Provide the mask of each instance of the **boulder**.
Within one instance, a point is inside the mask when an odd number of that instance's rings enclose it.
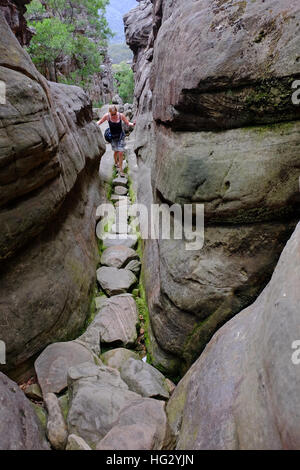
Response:
[[[76,393],[77,388],[80,380],[90,379],[94,378],[94,379],[109,385],[127,390],[128,390],[128,386],[126,384],[121,378],[119,372],[113,368],[102,365],[93,364],[89,363],[83,363],[76,366],[71,367],[68,371],[68,375],[69,397],[72,399],[73,394]]]
[[[137,260],[131,260],[125,267],[125,269],[129,269],[131,271],[136,275],[138,275],[140,271],[141,267],[141,262]]]
[[[300,400],[298,391],[300,386],[299,363],[299,347],[300,329],[299,325],[300,279],[300,224],[297,228],[283,251],[270,282],[255,302],[232,319],[216,333],[199,358],[178,385],[167,406],[168,419],[177,443],[176,449],[232,449],[263,450],[298,449],[300,444],[299,420]]]
[[[51,450],[43,433],[42,428],[34,409],[30,402],[16,384],[6,376],[0,372],[0,399],[1,403],[0,410],[0,450]]]
[[[53,393],[47,393],[44,398],[45,403],[48,415],[47,418],[47,436],[50,442],[52,447],[56,450],[64,450],[67,442],[68,435],[67,428],[61,409],[57,396]]]
[[[131,403],[121,411],[117,423],[109,432],[98,444],[96,450],[161,450],[163,446],[167,429],[167,421],[164,402],[148,398],[141,398]]]
[[[125,177],[124,177],[119,176],[114,179],[113,178],[112,185],[115,186],[122,186],[126,188],[128,184],[128,179]]]
[[[69,375],[70,409],[68,415],[68,428],[70,433],[78,435],[85,440],[88,445],[94,448],[101,439],[111,430],[121,411],[126,405],[140,397],[136,393],[129,391],[127,385],[122,380],[118,371],[107,367],[100,367],[82,364],[79,371],[77,368],[70,368]]]
[[[176,388],[176,386],[170,379],[166,378],[166,382],[165,382],[170,395],[171,396],[174,392]]]
[[[32,402],[31,400],[31,403],[33,407],[37,417],[40,425],[43,432],[44,436],[46,436],[47,430],[47,413],[44,406],[40,401],[40,403]]]
[[[140,398],[131,403],[121,411],[117,423],[120,426],[139,424],[147,428],[148,426],[154,428],[155,432],[154,437],[154,449],[160,450],[163,446],[167,430],[167,418],[165,410],[165,402],[163,401],[150,398]]]
[[[109,234],[105,234],[103,238],[103,246],[107,248],[119,246],[125,246],[129,248],[133,248],[136,246],[137,242],[137,236],[134,234],[114,234],[113,236]]]
[[[124,106],[124,113],[128,120],[131,122],[134,116],[135,108],[134,110],[134,105],[129,103],[126,103]],[[132,128],[131,129],[132,131]]]
[[[67,443],[66,450],[92,450],[90,446],[80,437],[74,434],[70,434],[68,437],[68,439]]]
[[[127,195],[128,191],[128,189],[126,187],[122,186],[115,186],[114,188],[114,192],[116,195],[123,196]]]
[[[84,333],[79,337],[76,340],[77,343],[81,344],[89,349],[97,356],[99,356],[101,352],[101,344],[100,333],[98,329],[93,326],[95,325],[90,324]]]
[[[138,355],[136,352],[123,348],[115,348],[117,349],[110,350],[101,355],[101,359],[106,366],[110,367],[115,368],[119,370],[123,364],[125,362],[130,358],[139,359]]]
[[[165,377],[156,369],[149,364],[142,361],[129,358],[122,366],[120,370],[121,377],[127,384],[130,390],[134,391],[145,397],[152,397],[160,399],[169,399],[169,392],[165,382]]]
[[[104,266],[97,269],[97,278],[100,285],[103,290],[110,296],[121,294],[128,292],[133,285],[137,282],[135,275],[131,272],[127,270],[123,269],[119,269],[112,267],[108,267]]]
[[[98,120],[100,119],[101,109],[102,108],[93,108],[93,118],[94,120]]]
[[[121,97],[117,94],[113,96],[112,100],[112,104],[117,105],[123,105],[123,99],[122,101]]]
[[[105,266],[118,268],[122,268],[129,262],[135,259],[138,259],[138,254],[132,249],[122,245],[108,248],[103,252],[101,259],[101,264]]]
[[[91,325],[94,328],[98,329],[102,343],[109,344],[116,344],[124,346],[130,346],[134,344],[137,338],[137,325],[139,321],[137,306],[131,294],[115,295],[106,302],[97,315]]]
[[[61,393],[67,386],[67,372],[70,367],[85,362],[89,362],[94,363],[94,356],[87,348],[75,341],[68,342],[54,343],[48,346],[36,360],[35,363],[35,369],[39,384],[42,390],[44,397],[48,392]]]
[[[155,448],[155,429],[153,426],[138,424],[133,424],[129,425],[115,425],[96,446],[96,450],[133,450],[151,450]]]

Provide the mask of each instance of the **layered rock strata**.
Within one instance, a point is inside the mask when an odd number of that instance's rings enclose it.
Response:
[[[2,14],[0,20],[1,41],[0,48],[0,78],[6,85],[6,104],[0,106],[0,218],[1,222],[0,249],[1,271],[0,294],[0,310],[1,340],[6,342],[7,357],[6,372],[19,367],[51,342],[74,337],[82,327],[89,312],[89,301],[95,282],[95,269],[98,259],[97,246],[92,219],[96,207],[100,202],[98,171],[100,159],[106,149],[101,132],[92,119],[92,104],[81,88],[48,82],[38,73],[28,55],[18,42]]]

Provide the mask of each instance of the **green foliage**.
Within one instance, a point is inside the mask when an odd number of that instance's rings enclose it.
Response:
[[[88,91],[93,75],[98,72],[102,61],[103,49],[107,42],[107,38],[111,35],[105,16],[105,11],[109,0],[55,0],[33,0],[27,7],[26,17],[28,22],[36,31],[28,50],[34,62],[40,70],[48,79],[81,86]],[[57,72],[59,61],[69,59],[71,66],[67,76],[63,76]]]
[[[43,6],[39,0],[32,0],[30,4],[26,6],[28,7],[26,8],[27,12],[27,18],[29,15],[29,17],[33,15],[38,15],[43,13],[46,11],[44,6]]]
[[[132,178],[128,175],[128,182],[129,184],[128,193],[130,200],[132,203],[132,204],[136,203],[136,195],[134,191],[133,186]]]
[[[93,108],[100,108],[102,107],[104,103],[101,101],[94,101],[93,104]]]
[[[119,65],[113,65],[114,77],[119,96],[122,98],[124,103],[128,102],[129,103],[133,103],[134,91],[134,77],[133,72],[130,65],[122,61]]]
[[[34,36],[28,49],[33,61],[38,67],[42,68],[44,73],[46,68],[51,64],[55,62],[61,54],[67,55],[72,53],[74,49],[74,45],[72,37],[73,27],[70,25],[63,24],[58,18],[52,17],[54,18],[46,18],[39,22],[34,22],[32,23],[36,31],[36,35]]]
[[[109,44],[108,51],[109,56],[113,64],[120,64],[121,62],[125,62],[132,61],[133,55],[133,54],[129,47],[124,43],[118,43],[116,44]]]

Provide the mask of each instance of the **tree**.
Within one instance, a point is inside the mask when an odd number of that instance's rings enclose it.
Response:
[[[125,62],[120,62],[122,63],[113,65],[114,77],[119,96],[121,97],[124,103],[126,102],[131,103],[133,102],[134,92],[134,75],[130,65]]]
[[[105,10],[109,0],[46,0],[32,0],[27,9],[27,18],[29,25],[35,29],[36,33],[31,42],[28,51],[37,66],[49,79],[82,86],[83,88],[88,89],[94,73],[99,72],[104,48],[111,33],[105,18]],[[58,74],[59,64],[63,61],[71,64],[68,74],[64,76]]]
[[[61,55],[67,55],[72,53],[74,49],[74,45],[72,33],[74,28],[61,22],[56,18],[45,18],[43,21],[34,23],[36,34],[33,38],[28,49],[33,61],[36,65],[47,78],[57,81],[57,77],[56,62]]]

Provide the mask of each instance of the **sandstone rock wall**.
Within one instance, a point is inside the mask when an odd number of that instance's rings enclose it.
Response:
[[[6,376],[0,372],[0,391],[1,401],[0,416],[1,420],[0,433],[0,450],[50,450],[50,447],[34,410],[33,406],[24,395],[17,385]]]
[[[93,85],[89,93],[90,99],[94,102],[98,103],[100,102],[104,105],[110,103],[115,93],[114,81],[113,78],[112,63],[108,55],[108,51],[105,51],[103,62],[100,67],[101,71],[93,76]]]
[[[6,83],[6,105],[0,105],[0,214],[1,225],[0,246],[1,279],[0,284],[0,339],[6,342],[7,352],[7,365],[2,369],[16,376],[27,367],[27,362],[50,342],[76,336],[87,318],[90,297],[93,290],[97,260],[97,249],[93,219],[95,209],[100,200],[97,178],[100,159],[105,150],[105,144],[100,130],[92,120],[92,104],[81,88],[47,82],[36,70],[29,56],[21,47],[2,14],[0,18],[0,79]]]
[[[127,42],[135,53],[134,66],[136,82],[135,97],[138,108],[136,132],[136,150],[139,167],[139,201],[148,205],[152,202],[182,205],[196,203],[205,205],[205,244],[201,251],[186,251],[182,241],[147,241],[145,245],[144,272],[151,318],[154,362],[174,373],[183,372],[199,355],[215,331],[235,314],[253,302],[268,282],[281,252],[299,217],[299,147],[300,107],[292,104],[292,83],[300,74],[299,49],[299,3],[295,0],[286,5],[281,0],[260,2],[208,0],[202,1],[146,0],[124,17]]]
[[[177,449],[254,450],[297,450],[300,444],[299,421],[299,387],[300,383],[299,348],[300,329],[299,324],[300,240],[300,224],[296,229],[283,252],[270,282],[255,302],[232,319],[216,333],[202,354],[179,384],[166,409]]]
[[[0,0],[0,12],[4,17],[16,36],[18,40],[22,46],[28,45],[32,36],[32,31],[28,28],[25,20],[23,15],[24,15],[26,9],[25,6],[26,4],[30,3],[30,0]]]

